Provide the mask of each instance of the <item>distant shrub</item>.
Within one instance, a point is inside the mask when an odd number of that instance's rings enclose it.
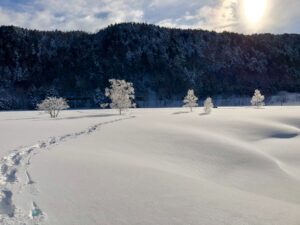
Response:
[[[57,118],[61,110],[68,109],[69,107],[66,100],[64,98],[48,97],[39,104],[37,104],[37,109],[40,110],[44,111],[48,113],[50,113],[49,114],[51,118]]]
[[[206,114],[210,114],[212,110],[212,109],[214,106],[212,100],[211,96],[210,98],[209,96],[204,102],[204,111]]]
[[[261,94],[260,90],[256,89],[253,96],[251,100],[251,103],[252,105],[257,107],[258,108],[264,106],[264,99],[265,99],[264,95]]]

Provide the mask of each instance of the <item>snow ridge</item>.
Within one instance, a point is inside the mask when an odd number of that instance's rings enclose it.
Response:
[[[28,171],[28,169],[31,163],[31,159],[34,155],[38,154],[44,150],[46,150],[65,141],[76,138],[83,135],[88,135],[94,132],[101,126],[125,120],[134,118],[134,116],[128,116],[96,124],[84,130],[77,132],[55,137],[51,137],[44,141],[40,141],[33,145],[25,147],[21,147],[14,150],[7,156],[0,159],[0,223],[4,225],[31,224],[41,224],[46,218],[46,213],[42,211],[36,202],[32,200],[32,195],[38,192],[35,186],[36,184]],[[14,200],[19,196],[24,194],[29,196],[27,205],[29,204],[31,209],[27,212],[21,209]],[[23,193],[28,192],[30,193]]]

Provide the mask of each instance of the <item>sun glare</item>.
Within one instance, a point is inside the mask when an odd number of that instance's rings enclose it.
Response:
[[[252,23],[258,23],[262,18],[266,10],[267,0],[244,0],[243,4],[244,6],[245,15],[248,21]]]

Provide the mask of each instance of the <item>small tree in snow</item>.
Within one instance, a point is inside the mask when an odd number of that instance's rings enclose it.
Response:
[[[258,107],[258,108],[264,105],[264,100],[265,98],[263,94],[262,96],[260,90],[256,89],[253,96],[251,100],[251,104],[254,106]]]
[[[105,93],[105,95],[111,99],[111,103],[109,104],[112,109],[117,109],[119,110],[119,114],[121,115],[123,110],[125,110],[129,108],[133,108],[136,106],[133,102],[134,98],[135,98],[133,84],[124,80],[110,79],[109,81],[111,85],[110,88],[106,88]]]
[[[187,96],[185,97],[183,101],[185,104],[184,103],[183,107],[189,107],[191,112],[192,112],[193,108],[194,107],[198,106],[198,102],[197,104],[198,98],[195,96],[194,91],[195,90],[188,90]]]
[[[38,111],[39,110],[41,110],[46,112],[49,113],[51,118],[55,118],[58,117],[60,111],[69,108],[69,106],[64,98],[48,97],[39,104],[37,104]]]
[[[212,110],[212,109],[214,106],[212,100],[211,96],[210,98],[209,96],[204,102],[204,111],[206,114],[210,114]]]

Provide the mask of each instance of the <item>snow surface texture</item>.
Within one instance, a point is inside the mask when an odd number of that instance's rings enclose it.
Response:
[[[110,120],[104,119],[100,122],[81,131],[59,136],[49,138],[45,141],[38,141],[38,143],[29,146],[16,148],[7,156],[0,159],[0,220],[1,224],[44,224],[47,215],[42,211],[34,200],[31,200],[31,195],[38,193],[33,180],[28,170],[31,163],[31,157],[43,150],[48,150],[53,146],[72,138],[76,138],[80,136],[90,134],[103,125],[127,119],[132,117],[113,118],[113,115],[105,114],[100,115],[98,114],[83,113],[86,115],[75,115],[81,112],[73,112],[71,117],[63,117],[64,121],[71,119],[82,119],[98,117],[106,117],[111,116]],[[48,127],[43,123],[39,124],[40,128],[47,130]],[[30,210],[24,210],[30,201],[32,202]],[[11,125],[17,125],[16,127],[20,128],[20,124],[15,124],[11,122]],[[57,119],[52,119],[52,123],[57,122]],[[14,204],[13,197],[18,203],[19,204]],[[18,134],[18,129],[16,129],[14,133]],[[21,120],[26,120],[26,118],[21,118]],[[6,133],[3,129],[1,132]],[[38,120],[42,118],[34,118]],[[14,121],[17,119],[12,119],[10,120]],[[34,130],[31,134],[35,134]],[[32,117],[27,119],[32,120]],[[59,129],[54,131],[59,132]]]
[[[57,120],[48,120],[46,115],[39,115],[35,120],[36,112],[28,112],[25,117],[21,112],[11,113],[9,122],[6,114],[0,114],[1,123],[11,128],[15,135],[34,135],[38,141],[28,147],[15,147],[13,152],[4,151],[1,164],[0,224],[40,224],[63,225],[85,224],[134,225],[197,225],[201,224],[210,225],[222,224],[241,225],[300,225],[300,107],[266,107],[262,109],[244,108],[224,108],[214,109],[211,115],[203,115],[202,108],[188,114],[188,109],[135,109],[131,115],[121,116],[114,116],[115,111],[67,111]],[[52,138],[43,138],[50,133],[49,128],[54,133]],[[21,128],[29,120],[26,134],[22,134],[26,127]],[[39,132],[31,128],[34,122],[36,127],[40,127]],[[5,135],[5,128],[1,127],[1,134]],[[55,131],[55,126],[62,129]]]

